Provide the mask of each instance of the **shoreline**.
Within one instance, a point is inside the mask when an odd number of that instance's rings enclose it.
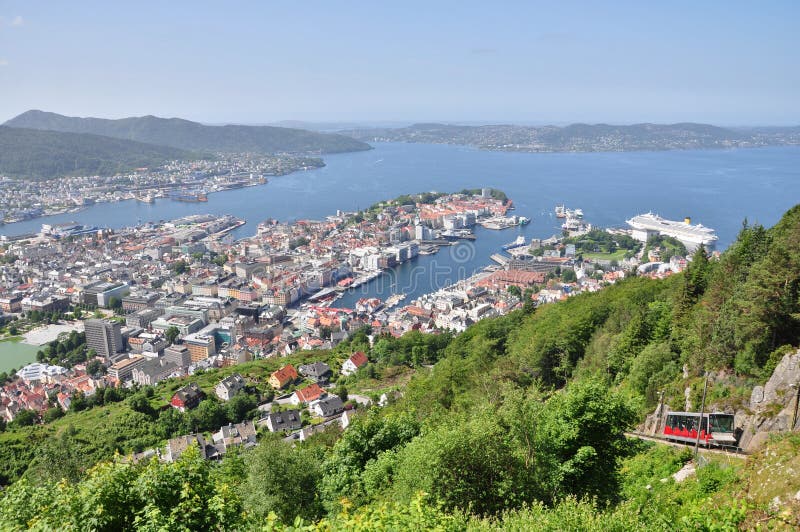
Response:
[[[0,234],[9,238],[23,235],[28,233],[19,233],[12,235],[3,232],[3,228],[16,224],[58,216],[69,214],[76,214],[87,210],[99,204],[112,204],[123,203],[129,201],[138,201],[135,196],[116,199],[109,201],[95,201],[95,203],[60,210],[53,212],[49,212],[36,216],[22,219],[0,220]],[[269,179],[264,183],[253,182],[245,184],[240,187],[206,191],[205,194],[208,195],[233,191],[251,187],[265,186],[269,184]],[[323,159],[322,165],[318,167],[305,167],[279,174],[268,174],[268,178],[274,178],[304,172],[321,169],[327,166]],[[138,189],[120,191],[124,194],[131,194],[135,195]],[[158,200],[168,200],[173,201],[168,197],[159,197]],[[155,206],[155,202],[147,204]]]

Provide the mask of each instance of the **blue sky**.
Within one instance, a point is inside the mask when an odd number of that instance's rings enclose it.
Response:
[[[149,114],[183,117],[200,121],[260,123],[281,120],[352,121],[456,121],[528,123],[608,122],[612,123],[697,121],[726,125],[767,124],[800,124],[800,2],[675,1],[665,2],[389,2],[317,1],[189,2],[0,1],[0,122],[32,107],[72,115],[114,117]]]

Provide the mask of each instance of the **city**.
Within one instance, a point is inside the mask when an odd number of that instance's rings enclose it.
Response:
[[[799,3],[783,0],[768,3],[506,2],[240,2],[222,7],[200,2],[7,2],[0,3],[0,428],[0,529],[89,531],[441,532],[718,530],[722,531],[800,530],[800,193]]]

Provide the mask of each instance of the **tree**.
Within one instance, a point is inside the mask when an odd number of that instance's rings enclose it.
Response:
[[[527,489],[529,475],[518,455],[514,453],[506,431],[489,416],[478,415],[465,420],[451,419],[422,436],[413,440],[394,457],[392,452],[384,453],[368,467],[368,477],[386,461],[396,461],[384,468],[395,473],[385,481],[387,485],[395,484],[394,493],[400,497],[410,499],[416,493],[423,491],[432,495],[449,510],[460,509],[481,515],[494,514],[504,509],[517,507],[530,498]]]
[[[86,367],[87,373],[90,375],[97,375],[101,371],[102,363],[96,358],[89,361]]]
[[[193,431],[207,431],[216,430],[220,427],[228,423],[228,417],[225,407],[215,399],[207,398],[200,402],[197,408],[191,411],[190,416],[190,426]]]
[[[70,401],[69,410],[73,412],[78,412],[89,408],[85,395],[81,391],[75,390],[71,396]]]
[[[320,477],[320,463],[315,454],[303,447],[293,448],[285,443],[279,436],[270,435],[259,443],[259,445],[245,456],[247,467],[247,478],[243,486],[243,495],[246,511],[258,521],[266,517],[270,512],[274,512],[283,522],[292,522],[298,516],[305,519],[314,519],[321,515],[322,507],[318,498],[316,487]]]
[[[537,481],[550,501],[568,495],[595,497],[603,501],[613,500],[618,494],[618,478],[617,461],[626,454],[628,449],[625,431],[632,425],[636,418],[635,412],[620,395],[608,391],[608,384],[597,378],[590,378],[584,381],[573,382],[562,392],[556,394],[548,401],[540,416],[534,439],[537,448],[536,465],[539,475]]]
[[[157,422],[157,432],[161,438],[167,439],[191,432],[191,428],[189,425],[189,419],[187,415],[174,408],[169,408],[160,412]]]
[[[348,399],[348,390],[345,385],[340,385],[334,390],[334,394],[340,397],[343,402],[346,402]]]
[[[357,418],[336,444],[323,465],[324,475],[321,488],[326,505],[332,509],[338,507],[340,498],[345,497],[356,503],[365,500],[367,494],[364,490],[362,476],[364,468],[369,461],[377,458],[379,454],[407,443],[419,433],[420,427],[418,422],[410,416],[402,416],[386,418],[376,413]]]
[[[249,413],[254,410],[257,406],[255,399],[250,395],[244,392],[240,392],[232,397],[226,404],[226,411],[228,420],[233,423],[238,423],[246,419]]]
[[[188,264],[182,260],[178,260],[172,264],[171,268],[174,273],[178,275],[185,273],[189,270]]]
[[[121,309],[122,307],[122,303],[121,299],[115,296],[111,296],[113,297],[110,297],[108,303],[108,307],[116,311]]]
[[[156,413],[146,396],[140,392],[135,394],[128,399],[128,403],[131,409],[135,411],[146,415],[151,418],[155,417]]]
[[[180,330],[175,326],[171,326],[165,330],[165,338],[170,344],[174,344],[175,340],[180,336]]]
[[[58,419],[64,415],[63,410],[59,406],[55,406],[48,409],[44,414],[43,419],[45,423],[49,423]]]
[[[8,425],[9,428],[15,428],[33,425],[38,419],[37,413],[32,410],[25,409],[18,412],[12,421]]]
[[[577,282],[577,275],[574,269],[570,268],[562,270],[562,275],[561,277],[563,282],[568,283],[572,283]]]

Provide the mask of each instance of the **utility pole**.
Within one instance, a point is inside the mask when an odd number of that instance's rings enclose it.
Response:
[[[696,460],[699,450],[699,446],[700,434],[703,423],[703,417],[704,413],[705,403],[708,381],[708,371],[705,374],[705,380],[703,392],[702,396],[700,416],[700,423],[697,429],[697,435],[695,445],[694,456]],[[710,422],[709,424],[709,430],[710,428]]]

